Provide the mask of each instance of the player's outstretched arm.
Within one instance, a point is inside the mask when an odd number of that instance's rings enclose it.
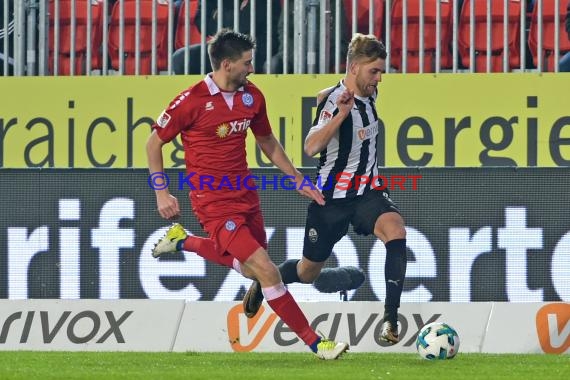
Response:
[[[338,130],[350,112],[354,104],[354,92],[345,89],[337,98],[336,105],[338,111],[334,117],[330,118],[319,117],[319,124],[310,129],[304,143],[304,150],[307,155],[313,156],[324,150],[331,140],[337,133]],[[328,89],[319,92],[318,98],[322,100],[322,98]],[[321,111],[325,113],[329,111]]]
[[[147,140],[146,149],[148,165],[150,174],[154,176],[154,173],[163,173],[164,171],[162,151],[162,147],[164,143],[154,130]],[[180,210],[177,198],[170,194],[167,187],[163,188],[159,189],[155,188],[155,193],[157,201],[157,206],[159,214],[164,218],[170,220],[177,219],[180,215]]]
[[[260,148],[271,162],[281,170],[285,174],[295,178],[296,188],[299,193],[310,198],[319,204],[324,206],[324,197],[318,189],[308,186],[299,186],[303,183],[304,179],[303,175],[296,169],[284,150],[281,144],[272,133],[265,136],[256,136],[256,141]]]

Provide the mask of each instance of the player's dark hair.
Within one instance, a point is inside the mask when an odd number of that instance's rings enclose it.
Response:
[[[386,59],[387,55],[386,49],[383,43],[377,39],[374,35],[370,34],[366,35],[359,33],[355,33],[348,47],[347,62],[349,64],[356,61],[371,62],[377,59]]]
[[[212,68],[215,70],[219,69],[223,60],[228,59],[232,61],[238,60],[244,52],[251,50],[255,48],[255,42],[251,36],[228,29],[225,28],[218,31],[208,43],[208,51]]]

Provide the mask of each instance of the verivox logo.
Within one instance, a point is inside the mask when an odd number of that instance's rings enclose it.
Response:
[[[102,314],[92,310],[85,310],[79,312],[65,311],[57,313],[40,310],[37,317],[36,311],[16,312],[8,316],[2,325],[0,332],[0,344],[5,344],[10,337],[19,337],[19,343],[27,343],[30,334],[41,335],[44,344],[51,344],[53,340],[61,334],[70,342],[76,344],[83,344],[91,342],[103,343],[112,335],[119,344],[125,342],[120,326],[133,312],[132,310],[126,311],[117,318],[114,311],[106,311]]]
[[[544,306],[536,313],[536,327],[540,345],[542,349],[545,353],[558,354],[566,352],[570,347],[570,304],[566,303],[552,303]]]
[[[227,321],[229,341],[234,351],[239,352],[249,352],[256,348],[265,336],[277,318],[277,315],[270,310],[266,313],[263,304],[254,318],[248,319],[243,312],[243,304],[238,304],[230,309],[227,316]]]
[[[300,340],[271,309],[262,307],[253,319],[248,319],[243,312],[243,306],[239,304],[232,307],[227,313],[227,322],[229,341],[233,350],[239,352],[248,352],[253,350],[266,339],[265,345],[284,348],[300,343]],[[334,312],[319,313],[319,309],[314,309],[312,313],[307,314],[312,329],[320,332],[330,339],[337,339],[348,342],[351,347],[364,346],[371,344],[381,347],[390,346],[379,338],[383,320],[382,314],[374,312]],[[398,314],[400,333],[400,346],[413,348],[420,329],[425,325],[439,320],[442,314],[438,313],[432,314],[420,314],[414,313],[409,315]]]

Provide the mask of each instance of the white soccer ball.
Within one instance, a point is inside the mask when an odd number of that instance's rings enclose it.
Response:
[[[460,342],[459,337],[455,329],[445,323],[438,322],[434,322],[424,326],[420,331],[416,340],[416,346],[418,354],[423,358],[428,360],[449,359],[453,359],[459,350]]]

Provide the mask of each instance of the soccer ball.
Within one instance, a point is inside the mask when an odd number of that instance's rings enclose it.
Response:
[[[434,322],[424,326],[420,331],[416,340],[416,346],[418,354],[423,358],[428,360],[451,359],[455,357],[459,349],[460,343],[459,337],[456,331],[446,323]]]

